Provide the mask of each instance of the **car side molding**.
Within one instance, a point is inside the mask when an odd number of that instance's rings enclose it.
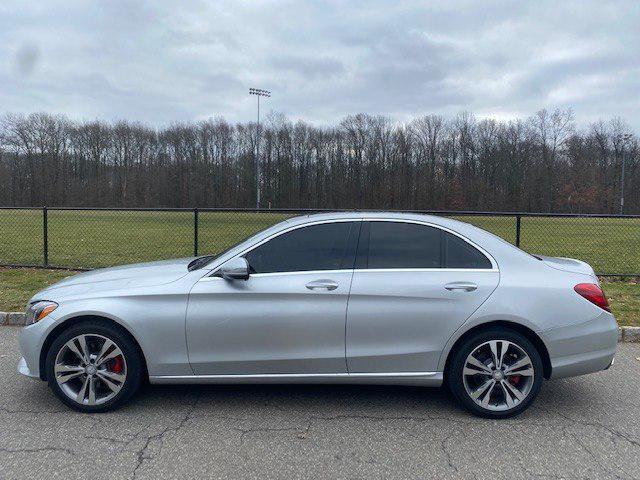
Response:
[[[441,386],[443,379],[443,372],[368,372],[366,373],[336,373],[330,374],[324,373],[302,374],[256,374],[242,375],[232,374],[210,375],[150,376],[149,381],[153,384],[222,384],[245,383],[272,383],[277,384],[298,383],[302,384],[309,383],[364,384],[387,384],[433,386]]]

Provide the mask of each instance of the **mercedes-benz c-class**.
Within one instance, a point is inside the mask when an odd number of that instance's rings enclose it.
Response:
[[[343,212],[294,217],[265,230],[218,255],[140,264],[97,270],[70,277],[36,294],[27,305],[27,323],[19,335],[22,354],[18,369],[23,375],[47,381],[52,391],[68,406],[88,413],[113,409],[128,401],[143,383],[347,383],[440,386],[445,383],[461,405],[476,415],[495,418],[512,416],[526,409],[534,400],[545,380],[602,371],[612,364],[617,344],[617,325],[592,267],[578,260],[532,256],[487,231],[453,219],[409,213]]]

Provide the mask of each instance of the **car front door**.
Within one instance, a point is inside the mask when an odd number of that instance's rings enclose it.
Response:
[[[435,372],[442,349],[455,330],[483,303],[498,285],[499,273],[495,264],[488,256],[460,236],[437,227],[420,223],[371,220],[362,226],[348,308],[346,338],[348,373],[383,373]]]
[[[345,326],[347,302],[352,276],[360,222],[354,220],[320,223],[297,227],[276,235],[253,247],[242,255],[247,259],[251,273],[248,280],[226,280],[214,274],[199,281],[191,291],[187,313],[187,338],[190,363],[195,374],[208,375],[346,374],[345,345]]]

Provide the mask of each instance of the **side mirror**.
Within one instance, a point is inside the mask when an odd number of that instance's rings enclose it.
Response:
[[[223,265],[219,271],[223,278],[227,280],[247,280],[249,277],[249,265],[246,259],[242,257],[237,257],[230,260]]]

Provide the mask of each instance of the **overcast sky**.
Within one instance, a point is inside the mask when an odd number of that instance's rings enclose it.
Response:
[[[289,2],[243,1],[46,1],[2,0],[0,7],[0,112],[24,112],[43,111],[66,114],[75,119],[131,119],[158,125],[221,115],[232,121],[254,120],[256,99],[248,95],[249,86],[272,90],[274,97],[264,102],[264,112],[271,109],[319,124],[338,122],[346,114],[361,112],[387,115],[399,121],[427,113],[453,115],[466,109],[481,117],[509,118],[529,115],[541,108],[572,108],[580,126],[599,118],[623,117],[635,131],[640,131],[640,2],[635,0],[615,2],[529,1],[293,1]]]

